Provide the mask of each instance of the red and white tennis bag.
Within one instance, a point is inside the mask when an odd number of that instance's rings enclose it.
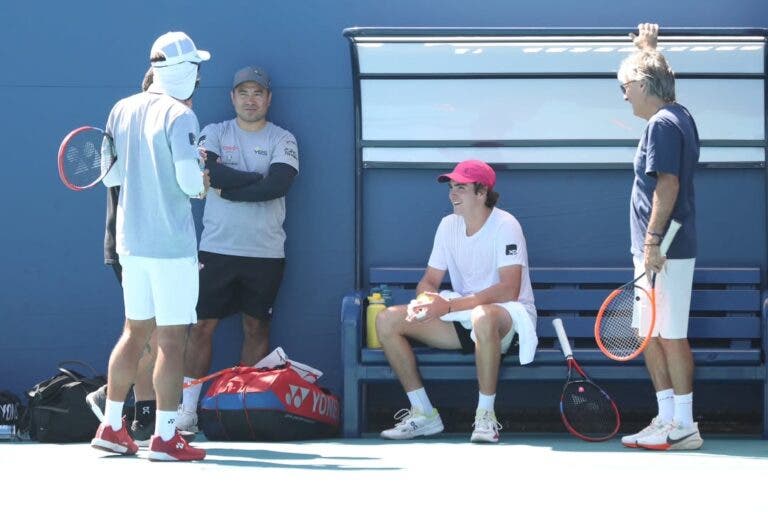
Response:
[[[259,441],[279,441],[334,437],[339,431],[340,409],[338,398],[325,389],[303,378],[287,363],[276,368],[234,367],[220,372],[220,376],[212,383],[200,403],[199,424],[208,440]]]

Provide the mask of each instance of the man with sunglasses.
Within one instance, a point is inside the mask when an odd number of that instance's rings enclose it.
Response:
[[[695,203],[693,179],[699,156],[699,138],[695,122],[688,110],[676,102],[674,74],[663,55],[656,50],[658,25],[645,23],[638,26],[639,32],[634,41],[639,50],[623,61],[617,76],[624,99],[631,104],[634,114],[648,121],[640,139],[634,162],[635,174],[631,196],[630,224],[635,275],[656,273],[656,319],[653,336],[644,352],[645,363],[656,391],[658,414],[646,428],[635,434],[624,436],[621,441],[626,447],[659,450],[689,450],[701,448],[703,442],[692,414],[693,359],[687,336],[687,332],[696,249]],[[668,251],[666,259],[660,252],[660,243],[673,217],[682,225]]]
[[[206,200],[200,244],[200,295],[197,307],[198,323],[193,327],[185,359],[185,383],[203,376],[210,370],[213,334],[220,320],[234,313],[241,313],[243,333],[240,364],[252,366],[269,353],[269,331],[273,305],[281,283],[285,264],[284,240],[285,196],[299,171],[298,149],[295,137],[288,131],[266,120],[272,97],[271,81],[266,71],[258,67],[248,66],[236,72],[230,96],[236,115],[234,119],[208,125],[202,131],[200,146],[206,153],[206,167],[210,170],[211,186],[216,190]],[[197,431],[197,407],[201,385],[185,388],[179,418],[179,429]]]

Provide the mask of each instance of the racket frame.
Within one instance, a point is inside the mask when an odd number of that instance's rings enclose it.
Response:
[[[559,404],[561,419],[565,427],[571,434],[580,439],[590,442],[600,442],[608,440],[614,437],[619,431],[621,424],[621,419],[619,411],[614,401],[607,392],[594,382],[581,367],[573,356],[572,350],[560,318],[554,318],[552,322],[556,332],[559,343],[565,357],[568,368],[567,378],[562,390]],[[579,432],[571,425],[564,411],[563,402],[565,391],[569,384],[579,383],[579,381],[592,386],[602,394],[611,406],[615,417],[615,425],[610,434],[599,437],[590,437]],[[573,379],[573,373],[574,369],[582,378],[580,379]]]
[[[71,190],[78,191],[82,191],[91,188],[100,183],[113,166],[116,158],[113,158],[109,167],[105,170],[103,166],[98,177],[91,182],[85,185],[76,185],[70,182],[65,171],[66,148],[71,140],[79,134],[86,131],[93,130],[99,132],[102,136],[102,147],[98,147],[101,162],[103,158],[103,144],[105,139],[111,145],[111,153],[115,156],[114,143],[111,136],[103,130],[97,127],[89,126],[83,126],[73,130],[65,136],[61,143],[58,151],[57,160],[59,177],[64,185]]]
[[[602,303],[597,315],[594,328],[594,335],[598,348],[610,359],[622,362],[632,360],[643,352],[653,336],[656,320],[655,288],[656,274],[652,273],[650,277],[650,291],[637,284],[641,279],[647,276],[647,271],[631,281],[612,291]],[[615,296],[628,289],[634,289],[636,294],[640,291],[646,295],[648,299],[651,318],[650,319],[648,331],[645,337],[634,351],[626,355],[618,355],[614,353],[603,343],[601,333],[601,324],[605,310],[609,307]],[[681,226],[677,220],[671,219],[670,224],[660,244],[661,255],[665,257],[669,248]]]

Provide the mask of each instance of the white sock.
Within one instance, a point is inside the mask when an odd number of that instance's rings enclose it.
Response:
[[[423,387],[407,393],[412,409],[417,409],[428,415],[432,412],[433,408],[426,391]]]
[[[494,412],[495,400],[495,394],[491,395],[486,395],[479,391],[478,405],[477,409],[487,410],[495,414]]]
[[[159,435],[163,441],[169,441],[175,434],[176,429],[175,426],[176,419],[178,414],[176,410],[170,411],[162,411],[158,409],[156,412],[156,418],[155,435]]]
[[[662,421],[664,423],[668,423],[673,420],[675,413],[675,402],[673,389],[669,388],[658,392],[656,394],[658,406],[658,416]]]
[[[196,413],[199,398],[202,387],[202,384],[198,384],[183,389],[182,400],[182,412]],[[184,377],[183,381],[184,385],[196,379],[189,377]]]
[[[114,431],[118,431],[122,428],[123,408],[124,402],[118,402],[107,399],[105,407],[105,423],[109,424]]]
[[[685,395],[674,395],[674,422],[684,427],[688,427],[693,425],[692,404],[692,400],[693,392]]]

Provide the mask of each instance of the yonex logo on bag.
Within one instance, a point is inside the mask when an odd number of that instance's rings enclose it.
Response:
[[[8,422],[18,420],[18,412],[16,404],[10,403],[0,404],[0,420]]]
[[[312,411],[321,415],[332,419],[336,422],[338,420],[340,411],[339,412],[338,401],[321,392],[313,391],[313,400]]]
[[[309,393],[309,389],[299,386],[293,385],[289,385],[290,391],[285,397],[286,402],[296,408],[300,408]]]

